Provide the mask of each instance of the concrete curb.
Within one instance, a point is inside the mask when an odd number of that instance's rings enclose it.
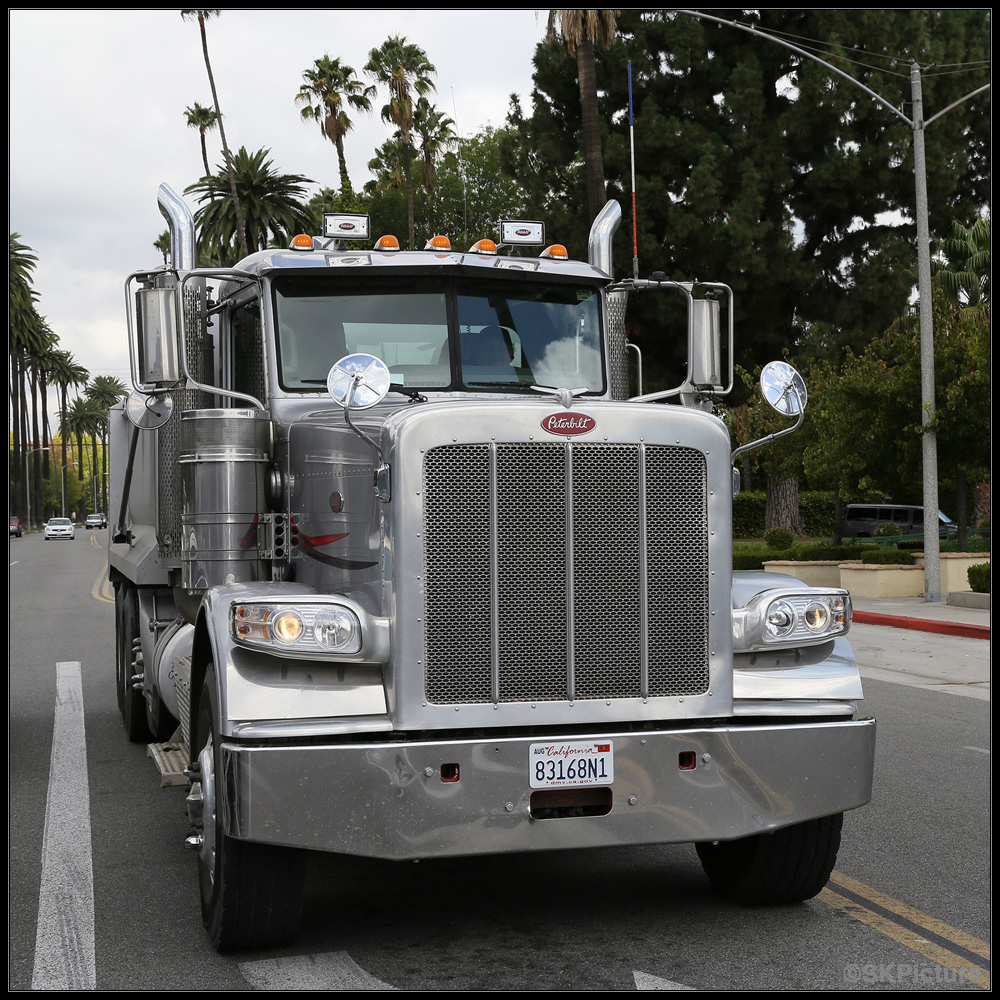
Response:
[[[990,640],[990,626],[937,621],[855,610],[852,617],[854,623],[880,625],[937,633],[941,634]]]

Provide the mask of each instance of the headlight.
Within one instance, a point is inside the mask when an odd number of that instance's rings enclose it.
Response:
[[[278,655],[313,656],[347,655],[359,653],[362,647],[362,627],[358,614],[348,606],[327,601],[283,603],[255,602],[233,602],[230,611],[231,633],[235,642],[247,647],[265,650]]]
[[[769,648],[809,645],[827,641],[847,633],[850,626],[852,611],[849,593],[845,590],[812,589],[800,591],[779,590],[767,591],[757,595],[742,608],[734,609],[734,652],[744,652]]]

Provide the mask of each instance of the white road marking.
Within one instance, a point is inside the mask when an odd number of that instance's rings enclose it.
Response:
[[[694,991],[695,987],[684,985],[649,974],[633,971],[633,974],[637,990],[642,991],[655,990],[686,991]]]
[[[374,991],[395,990],[395,988],[370,975],[358,966],[345,951],[315,955],[304,955],[242,963],[238,966],[242,974],[253,989],[279,991]]]
[[[94,990],[96,982],[93,871],[81,669],[79,662],[61,662],[57,665],[55,714],[41,862],[41,878],[32,990]]]

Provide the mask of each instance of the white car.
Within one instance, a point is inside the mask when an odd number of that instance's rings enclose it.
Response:
[[[53,517],[46,524],[44,530],[44,539],[48,540],[51,538],[64,538],[75,539],[75,525],[69,518],[61,517]]]

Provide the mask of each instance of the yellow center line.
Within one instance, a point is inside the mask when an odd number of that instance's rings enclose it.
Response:
[[[990,989],[990,947],[987,943],[884,894],[835,870],[831,876],[831,885],[842,887],[846,893],[860,897],[872,904],[873,909],[830,888],[823,889],[817,898],[923,956],[938,965],[985,989]],[[986,960],[980,965],[968,957],[970,953]],[[942,941],[934,941],[920,935],[921,930]],[[956,952],[947,947],[948,943],[956,945]]]
[[[892,911],[906,919],[922,926],[939,937],[947,938],[962,948],[989,960],[991,956],[989,944],[969,934],[927,915],[903,902],[894,899],[838,871],[831,873],[831,881],[856,894],[863,897],[884,908]]]
[[[114,597],[113,588],[108,577],[109,565],[106,561],[101,571],[92,588],[92,597],[96,600],[108,603],[114,603]]]

